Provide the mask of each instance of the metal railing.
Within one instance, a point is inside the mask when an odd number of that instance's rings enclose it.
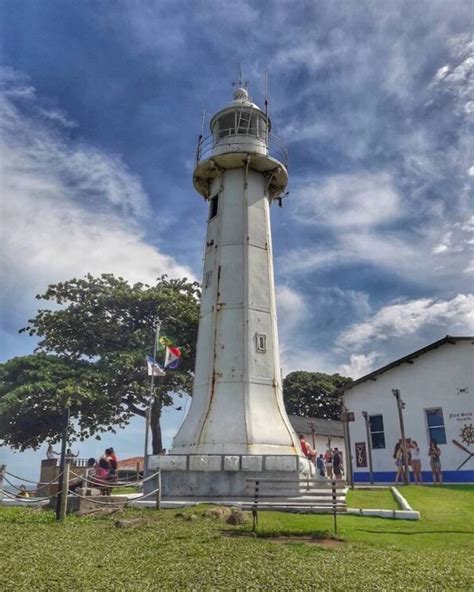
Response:
[[[253,152],[260,153],[263,148],[267,155],[277,160],[288,169],[288,153],[283,141],[274,134],[270,133],[263,134],[256,129],[250,128],[243,133],[238,131],[238,128],[230,128],[225,130],[219,130],[218,136],[212,134],[205,137],[200,136],[198,140],[196,155],[196,166],[201,162],[212,157],[216,148],[220,150],[227,148],[229,152]]]

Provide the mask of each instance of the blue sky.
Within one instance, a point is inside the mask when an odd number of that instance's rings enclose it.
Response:
[[[209,116],[229,102],[240,62],[254,102],[262,104],[264,70],[269,70],[270,114],[275,132],[287,143],[290,160],[290,194],[282,209],[272,208],[272,217],[282,363],[285,372],[297,369],[339,372],[356,377],[445,335],[473,333],[471,183],[474,172],[468,122],[473,113],[471,17],[469,1],[306,2],[138,1],[118,2],[4,1],[0,4],[2,32],[2,196],[1,332],[2,360],[33,351],[33,339],[16,332],[36,310],[34,296],[50,283],[87,273],[115,272],[133,281],[150,281],[162,273],[199,279],[207,208],[192,186],[193,160],[203,107]],[[142,421],[138,420],[112,440],[122,457],[141,453]],[[18,455],[2,449],[0,457],[10,465],[29,472],[39,455]],[[169,410],[163,424],[168,445],[183,413]],[[81,447],[81,455],[96,454],[102,443],[90,442]]]

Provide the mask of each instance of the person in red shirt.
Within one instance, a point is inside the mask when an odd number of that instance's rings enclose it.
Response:
[[[301,433],[299,436],[300,445],[304,456],[309,459],[313,461],[316,457],[316,451],[311,448],[311,447],[306,441],[303,435]]]

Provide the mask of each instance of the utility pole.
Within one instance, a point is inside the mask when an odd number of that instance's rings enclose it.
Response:
[[[63,488],[61,492],[60,515],[59,519],[62,523],[67,513],[67,510],[69,486],[70,467],[71,459],[66,459],[64,467],[64,471],[62,485]]]
[[[311,426],[312,438],[313,449],[316,450],[315,437],[315,432],[314,425],[311,421],[310,426]]]
[[[399,389],[392,389],[392,394],[396,399],[399,418],[401,438],[402,454],[402,459],[404,470],[404,482],[407,486],[409,483],[409,478],[408,457],[406,447],[405,431],[404,426],[403,410],[406,406],[405,402],[401,400],[400,393]]]
[[[153,366],[151,375],[149,401],[145,414],[145,432],[144,455],[144,478],[146,478],[148,471],[148,459],[149,437],[151,418],[151,408],[153,403],[154,393],[154,387],[155,369]],[[156,363],[157,347],[160,332],[161,322],[159,318],[155,321],[155,337],[153,351],[153,362]]]
[[[70,416],[70,408],[68,403],[65,409],[65,414],[62,437],[60,461],[60,468],[59,466],[60,475],[58,487],[58,493],[56,501],[56,520],[60,521],[64,518],[64,514],[61,519],[62,514],[61,510],[63,497],[65,497],[67,502],[67,495],[69,483],[65,478],[66,458],[66,451],[68,436]]]
[[[4,478],[6,467],[5,463],[0,466],[0,505],[2,505],[3,501],[4,493],[3,495]]]
[[[343,404],[341,415],[341,420],[343,424],[346,461],[347,481],[348,485],[353,489],[354,488],[353,471],[352,462],[351,445],[349,425],[349,422],[353,420],[353,413],[349,414],[347,408]]]
[[[373,474],[372,451],[371,439],[370,430],[370,419],[367,411],[361,411],[365,421],[366,430],[367,446],[369,465],[369,476],[370,484],[374,484]]]

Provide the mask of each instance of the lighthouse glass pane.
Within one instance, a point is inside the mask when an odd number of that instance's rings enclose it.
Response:
[[[385,448],[385,439],[384,432],[383,415],[374,415],[369,417],[370,422],[369,420],[371,438],[372,448],[375,449],[381,449]]]
[[[242,111],[238,113],[238,133],[241,134],[249,134],[250,120],[249,112],[246,112]]]
[[[232,112],[224,115],[218,120],[219,132],[219,139],[230,135],[235,134],[236,128],[236,112]]]
[[[258,121],[258,134],[260,138],[265,139],[266,137],[267,128],[267,124],[264,118],[259,116]]]
[[[438,444],[446,444],[447,442],[445,429],[444,424],[444,420],[443,413],[441,408],[425,409],[428,430],[429,440],[433,440]]]

